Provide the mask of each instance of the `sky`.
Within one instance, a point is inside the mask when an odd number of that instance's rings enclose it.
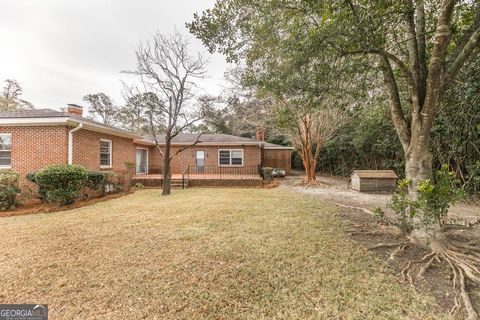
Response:
[[[33,103],[36,108],[47,108],[60,109],[70,102],[87,107],[81,98],[88,94],[102,92],[109,94],[118,105],[123,103],[121,92],[122,86],[120,80],[131,81],[131,75],[121,74],[122,70],[133,70],[135,66],[135,49],[140,41],[148,40],[155,32],[172,33],[176,29],[181,33],[190,37],[192,52],[204,51],[209,60],[208,71],[209,77],[201,82],[205,93],[216,95],[225,87],[224,74],[228,67],[222,55],[209,55],[199,40],[190,35],[185,27],[185,22],[193,20],[193,13],[213,7],[215,0],[40,0],[0,0],[0,88],[5,79],[16,79],[23,88],[23,99]]]

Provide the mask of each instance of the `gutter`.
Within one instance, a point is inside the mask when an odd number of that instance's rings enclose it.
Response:
[[[69,165],[73,164],[73,133],[83,128],[83,123],[79,123],[79,125],[68,132],[68,163]]]

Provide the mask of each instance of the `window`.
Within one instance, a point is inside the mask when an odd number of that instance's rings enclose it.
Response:
[[[11,168],[11,134],[9,133],[3,133],[5,134],[0,134],[0,168]]]
[[[103,168],[110,168],[112,165],[112,141],[110,140],[101,139],[100,142],[100,167]]]
[[[219,165],[222,166],[243,166],[243,150],[239,149],[235,150],[229,150],[225,149],[223,150],[219,150]]]

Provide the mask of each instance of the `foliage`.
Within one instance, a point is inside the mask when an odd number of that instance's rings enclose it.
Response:
[[[18,180],[19,182],[19,175],[15,172],[8,170],[0,171],[0,210],[7,210],[16,204],[16,196],[19,191]]]
[[[418,185],[418,196],[415,202],[420,214],[420,221],[426,226],[431,226],[435,223],[442,226],[445,222],[448,212],[450,206],[462,198],[464,195],[463,191],[459,188],[459,181],[455,177],[455,173],[448,170],[448,166],[444,165],[441,169],[436,172],[434,177],[434,181],[428,180],[420,181]]]
[[[405,233],[409,233],[413,228],[413,218],[416,212],[416,206],[415,202],[411,200],[408,196],[408,187],[411,182],[411,179],[403,179],[398,182],[398,191],[393,194],[391,200],[387,206],[393,210],[397,215],[397,226]]]
[[[262,167],[261,172],[261,174],[264,180],[268,182],[271,182],[273,177],[272,174],[273,168],[269,167]]]
[[[94,171],[88,171],[87,174],[87,178],[84,186],[92,190],[98,191],[102,191],[103,192],[105,184],[105,174],[104,172]]]
[[[432,229],[434,225],[443,226],[448,213],[449,207],[463,197],[464,193],[459,186],[459,180],[455,178],[454,172],[450,172],[447,165],[443,165],[441,169],[437,171],[432,179],[423,180],[418,182],[417,197],[412,197],[408,195],[408,187],[411,182],[409,179],[403,179],[398,184],[398,191],[393,195],[391,200],[388,205],[398,215],[398,225],[406,234],[414,228],[414,218],[422,224],[425,229]]]
[[[52,166],[47,166],[36,173],[34,179],[45,198],[46,202],[53,202],[59,204],[72,204],[80,194],[87,181],[88,176],[87,171],[84,167],[76,165],[54,165]]]
[[[89,103],[89,115],[94,118],[98,118],[103,123],[109,125],[114,125],[119,121],[117,120],[119,113],[119,107],[115,105],[110,97],[104,93],[97,93],[95,94],[89,94],[83,97],[83,101]]]
[[[0,112],[9,111],[13,111],[25,109],[32,109],[33,105],[29,102],[22,99],[21,98],[23,91],[19,83],[15,80],[11,79],[6,79],[2,94],[0,96]]]
[[[385,212],[380,208],[378,207],[373,209],[373,216],[377,221],[382,222],[385,220]]]

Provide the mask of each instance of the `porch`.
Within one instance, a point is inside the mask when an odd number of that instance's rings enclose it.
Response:
[[[171,182],[173,187],[178,187],[185,188],[189,186],[239,186],[260,185],[262,182],[262,178],[260,175],[260,166],[256,165],[233,167],[211,166],[206,166],[200,167],[189,165],[183,169],[182,173],[171,173]],[[145,186],[152,187],[158,187],[162,185],[163,179],[163,168],[159,166],[136,166],[135,173],[132,178],[132,183],[141,183]]]

